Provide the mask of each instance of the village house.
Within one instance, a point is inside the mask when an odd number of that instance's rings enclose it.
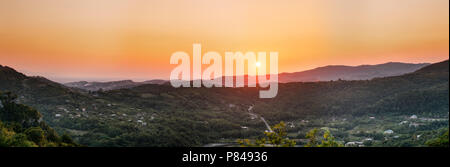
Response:
[[[388,134],[387,135],[395,133],[394,132],[394,131],[389,129],[389,130],[384,131],[384,134]]]

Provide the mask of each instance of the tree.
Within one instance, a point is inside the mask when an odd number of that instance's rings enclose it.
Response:
[[[3,92],[5,93],[0,92],[0,101],[2,101],[4,105],[11,103],[13,103],[14,100],[17,99],[17,95],[14,94],[10,92]]]
[[[12,138],[8,144],[8,146],[15,147],[37,147],[37,146],[34,142],[27,140],[27,136],[25,134],[19,133],[21,134],[15,134]]]
[[[430,140],[426,142],[426,145],[430,147],[449,147],[449,130],[446,131],[448,132],[446,132],[441,136],[435,139]]]
[[[72,138],[66,133],[64,133],[61,137],[62,142],[64,143],[73,144],[74,142]]]
[[[319,145],[319,147],[342,147],[343,145],[335,141],[335,139],[330,132],[330,131],[326,130],[328,131],[325,131],[323,138],[325,139],[322,140],[322,144]]]
[[[343,145],[335,141],[335,139],[329,130],[325,130],[323,137],[321,140],[321,144],[318,144],[318,139],[317,135],[318,133],[318,129],[316,128],[314,128],[307,133],[306,138],[310,139],[309,140],[309,142],[304,146],[307,147],[343,147]]]
[[[315,147],[317,146],[317,142],[316,135],[318,131],[318,130],[319,129],[315,128],[311,130],[306,134],[306,138],[310,140],[309,141],[305,146],[306,147]]]
[[[40,146],[42,146],[45,142],[45,132],[39,127],[32,127],[26,130],[25,131],[26,136],[27,134],[27,139],[34,142],[35,143]]]
[[[241,146],[246,147],[263,147],[267,146],[278,147],[294,147],[296,144],[296,142],[287,138],[287,132],[286,125],[284,122],[280,122],[280,123],[273,126],[272,128],[273,132],[264,132],[265,136],[264,138],[258,139],[253,143],[250,140],[246,139],[242,140],[238,140],[238,142]]]

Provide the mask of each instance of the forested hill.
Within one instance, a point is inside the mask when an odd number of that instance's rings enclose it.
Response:
[[[68,147],[81,146],[76,144],[69,135],[65,134],[60,137],[56,132],[41,119],[41,114],[33,108],[15,102],[16,98],[15,94],[0,92],[0,147]]]
[[[449,71],[449,60],[447,60],[445,61],[431,65],[425,67],[415,72],[416,73],[420,73],[433,72],[437,73],[441,72],[444,73],[448,73]]]
[[[449,66],[449,60],[430,65],[412,73],[399,76],[380,78],[364,81],[339,81],[327,82],[305,83],[295,83],[281,84],[278,95],[275,99],[263,100],[258,109],[268,118],[272,117],[276,120],[282,120],[302,117],[314,115],[341,115],[345,114],[362,115],[397,114],[427,114],[446,115],[449,110]]]
[[[23,74],[18,72],[12,68],[0,65],[0,147],[37,147],[60,147],[81,146],[76,144],[68,134],[64,134],[60,137],[55,130],[45,123],[40,112],[31,107],[20,103],[24,102],[30,104],[49,103],[45,100],[49,97],[57,97],[66,92],[70,92],[70,90],[66,89],[58,84],[41,77],[28,77]],[[32,99],[26,99],[29,97],[35,97]],[[15,93],[20,94],[19,98]]]

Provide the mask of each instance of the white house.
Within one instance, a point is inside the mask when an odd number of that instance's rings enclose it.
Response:
[[[356,147],[356,145],[357,147],[356,142],[347,142],[345,145],[345,147]]]
[[[367,138],[365,139],[363,140],[365,141],[373,141],[373,138]]]
[[[384,131],[384,134],[393,134],[394,132],[394,131],[389,129],[389,130]]]
[[[403,121],[398,124],[400,125],[407,124],[409,122],[407,121]]]

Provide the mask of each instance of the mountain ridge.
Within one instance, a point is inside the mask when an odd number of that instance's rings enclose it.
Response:
[[[299,72],[287,73],[281,73],[277,76],[280,83],[298,82],[316,82],[320,81],[343,80],[367,80],[380,77],[386,77],[406,74],[417,70],[431,64],[429,63],[416,63],[418,64],[411,63],[390,62],[386,63],[373,65],[345,66],[346,65],[330,65]],[[165,80],[152,80],[141,82],[135,82],[131,80],[119,80],[121,81],[101,82],[90,82],[84,81],[65,83],[64,86],[73,87],[90,91],[105,90],[113,90],[117,89],[130,88],[146,84],[165,84],[169,82]],[[222,77],[226,78],[227,76]]]
[[[345,80],[367,80],[375,78],[384,77],[395,76],[413,72],[430,64],[428,63],[423,63],[415,64],[409,63],[391,62],[386,63],[373,65],[348,66],[342,65],[330,65],[316,68],[309,70],[299,72],[287,73],[283,73],[279,74],[279,82],[285,83],[292,82],[314,82],[318,81]]]

